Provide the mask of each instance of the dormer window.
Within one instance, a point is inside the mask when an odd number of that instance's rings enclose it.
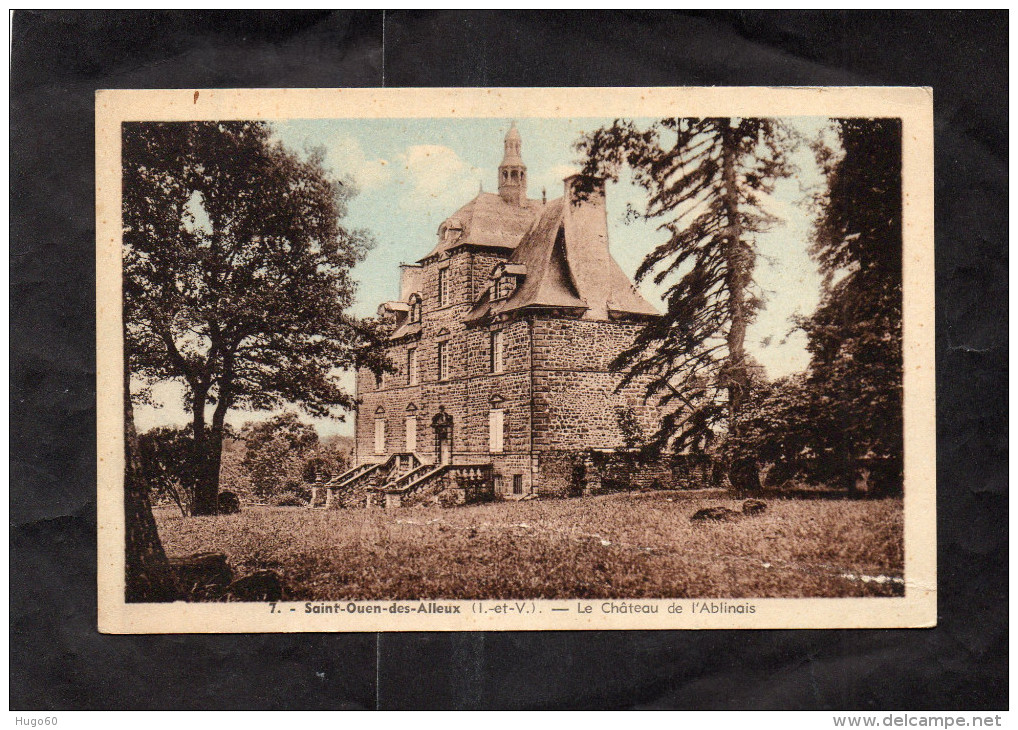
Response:
[[[499,263],[495,268],[492,274],[493,281],[492,288],[492,298],[496,300],[504,299],[510,297],[519,285],[519,281],[525,274],[526,270],[524,265]]]
[[[417,323],[421,322],[422,316],[422,303],[420,295],[415,293],[410,296],[409,301],[409,323]]]
[[[509,297],[515,289],[516,285],[514,276],[504,275],[498,278],[495,283],[495,299],[503,299]]]
[[[439,240],[447,244],[455,243],[461,236],[463,232],[463,225],[458,219],[453,218],[444,222],[439,229]]]

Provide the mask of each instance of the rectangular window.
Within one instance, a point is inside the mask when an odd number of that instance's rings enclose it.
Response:
[[[504,449],[504,411],[501,409],[492,409],[489,413],[489,449],[490,453],[502,453]]]
[[[381,455],[385,453],[385,443],[386,439],[385,428],[385,420],[382,418],[375,418],[374,447],[374,453],[377,455]]]
[[[407,416],[405,420],[406,438],[406,451],[411,453],[416,452],[417,444],[417,423],[416,416]]]
[[[409,385],[418,385],[417,359],[417,352],[416,348],[409,348],[407,352],[407,376]]]
[[[502,373],[504,369],[503,333],[500,329],[499,331],[490,332],[490,372],[495,373]]]
[[[523,474],[514,474],[512,481],[512,490],[514,495],[519,495],[523,494]]]
[[[445,380],[449,377],[448,360],[448,342],[438,342],[438,380]]]
[[[438,270],[438,284],[439,306],[443,306],[449,303],[449,293],[448,268],[443,268]]]

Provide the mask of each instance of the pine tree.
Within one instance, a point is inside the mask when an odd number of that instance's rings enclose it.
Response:
[[[828,188],[816,201],[818,213],[812,251],[825,277],[823,298],[815,314],[803,321],[811,357],[807,381],[823,423],[817,423],[818,448],[840,465],[840,472],[850,480],[861,460],[879,464],[878,489],[900,491],[903,454],[902,250],[901,125],[898,119],[841,119],[835,121],[843,152],[840,156],[818,145],[818,158],[827,172]]]
[[[646,379],[645,397],[655,400],[668,411],[653,439],[654,445],[702,448],[719,433],[738,434],[751,367],[744,348],[746,331],[762,303],[753,279],[756,260],[756,236],[777,221],[765,209],[765,197],[773,191],[776,180],[792,173],[785,154],[792,138],[775,120],[755,118],[685,118],[660,120],[642,131],[632,122],[619,120],[584,137],[577,148],[586,155],[585,175],[616,179],[624,166],[632,171],[634,180],[648,192],[646,208],[632,214],[657,223],[669,238],[645,257],[636,274],[637,283],[652,275],[655,284],[665,284],[665,315],[644,328],[612,365],[625,373],[620,387]]]

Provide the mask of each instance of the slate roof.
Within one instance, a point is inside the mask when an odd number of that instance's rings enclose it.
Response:
[[[403,320],[390,335],[389,338],[394,340],[409,336],[420,334],[422,330],[422,326],[420,322],[414,322],[412,323],[407,320]]]
[[[462,233],[456,238],[445,237],[440,239],[437,245],[422,261],[456,246],[467,244],[485,247],[514,248],[538,216],[543,206],[540,200],[528,199],[524,205],[518,206],[507,203],[497,194],[480,192],[476,197],[447,218],[443,225],[453,224],[461,227]]]
[[[603,205],[571,203],[565,195],[547,203],[542,214],[522,239],[508,260],[509,265],[523,265],[526,273],[513,293],[505,299],[492,301],[490,288],[483,294],[467,317],[468,321],[477,321],[487,317],[531,307],[540,308],[568,308],[583,309],[585,318],[604,319],[614,315],[655,316],[658,311],[639,293],[608,250],[607,225]]]

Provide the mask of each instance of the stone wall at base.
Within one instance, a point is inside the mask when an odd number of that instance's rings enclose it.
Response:
[[[493,470],[493,486],[495,497],[499,499],[519,499],[534,493],[534,460],[530,453],[522,452],[520,453],[511,453],[495,454],[490,456]]]
[[[546,496],[561,497],[578,496],[583,493],[583,482],[584,474],[582,470],[583,456],[581,452],[569,451],[543,451],[537,457],[537,467],[535,477],[537,495],[544,497]]]
[[[552,451],[539,453],[536,481],[538,495],[562,497],[645,489],[692,489],[718,486],[714,462],[709,456],[694,454],[664,455],[656,458],[642,457],[635,452],[586,450],[582,451]]]

